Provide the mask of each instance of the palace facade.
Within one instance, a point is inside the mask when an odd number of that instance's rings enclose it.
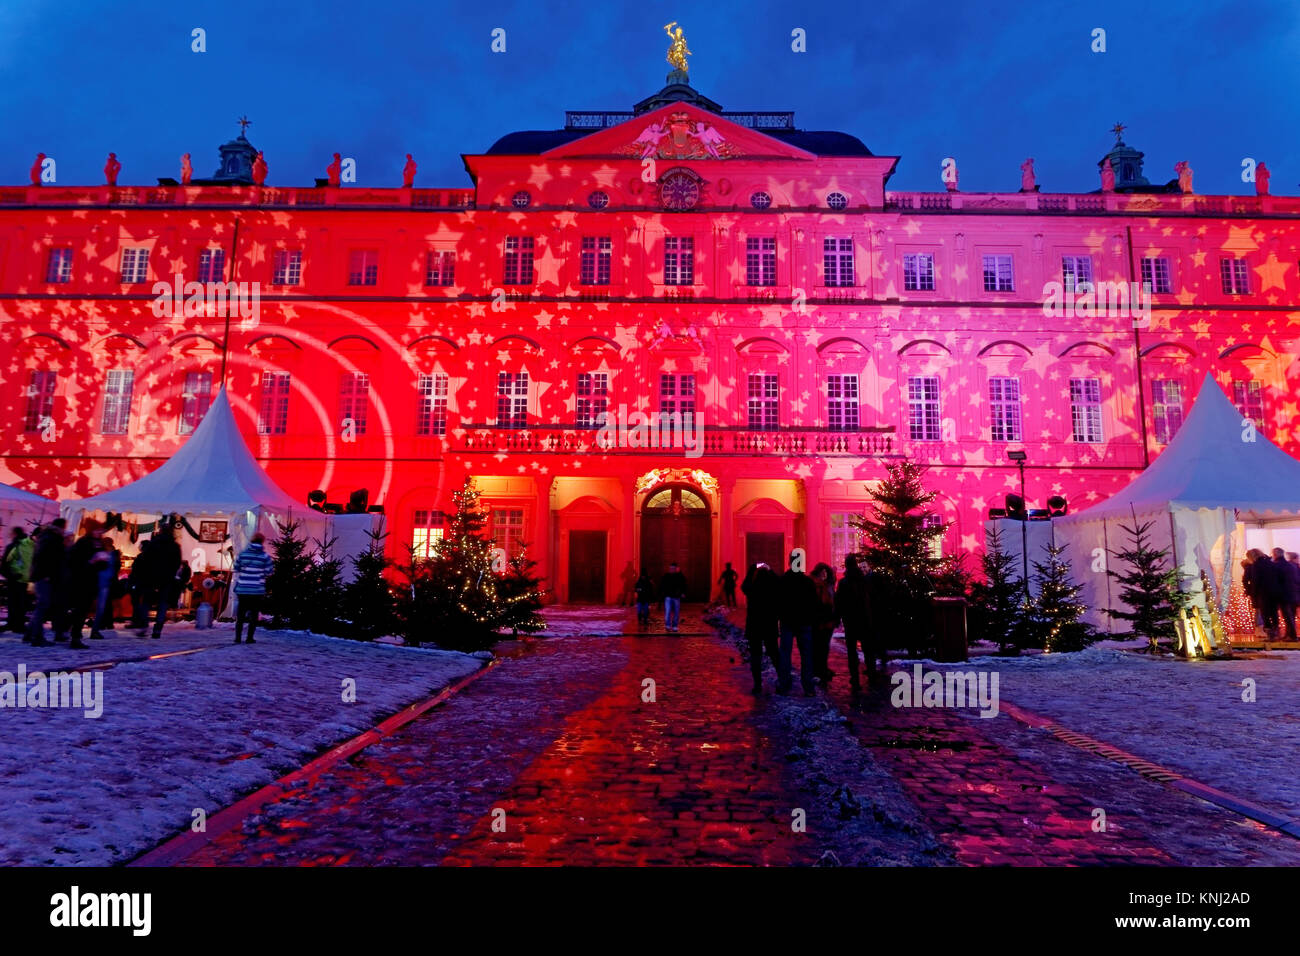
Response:
[[[800,130],[789,112],[725,112],[675,72],[664,89],[626,111],[568,112],[563,129],[507,134],[483,154],[464,155],[470,188],[351,185],[335,168],[312,188],[260,185],[256,150],[243,135],[221,147],[221,169],[209,179],[154,186],[0,186],[0,393],[9,424],[0,440],[4,481],[61,498],[98,493],[149,472],[186,440],[224,381],[250,448],[281,486],[304,501],[317,488],[338,503],[360,488],[385,509],[393,554],[435,540],[463,478],[474,477],[502,548],[528,547],[559,601],[616,601],[630,569],[681,563],[700,599],[726,563],[780,562],[794,545],[838,566],[858,542],[850,520],[866,510],[868,487],[898,455],[926,461],[951,550],[981,548],[983,519],[1021,485],[1010,451],[1024,450],[1028,506],[1061,496],[1073,512],[1124,487],[1174,435],[1205,371],[1211,371],[1253,426],[1293,454],[1300,378],[1300,198],[1198,195],[1145,179],[1142,153],[1118,141],[1108,154],[1115,184],[1080,183],[1078,193],[1040,193],[1028,172],[1020,192],[898,193],[887,188],[899,158],[874,154],[853,134]],[[247,283],[241,309],[187,300],[184,283]],[[647,428],[658,412],[679,428]]]

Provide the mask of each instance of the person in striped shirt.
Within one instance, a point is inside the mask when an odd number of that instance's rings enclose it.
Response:
[[[247,548],[239,555],[234,564],[235,579],[234,590],[238,600],[235,643],[240,644],[244,625],[248,623],[247,644],[255,643],[254,632],[266,595],[266,579],[273,569],[273,561],[264,548],[264,535],[260,532],[253,535]]]

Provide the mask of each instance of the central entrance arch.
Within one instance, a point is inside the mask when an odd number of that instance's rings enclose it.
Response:
[[[709,504],[700,491],[685,485],[669,485],[655,489],[646,497],[641,510],[641,567],[649,572],[656,585],[671,563],[677,563],[687,580],[686,601],[703,602],[710,598],[712,565],[711,514]]]

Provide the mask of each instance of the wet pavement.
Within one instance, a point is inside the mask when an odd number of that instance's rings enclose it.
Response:
[[[734,644],[702,623],[695,608],[678,634],[640,633],[629,611],[627,636],[570,636],[506,646],[506,660],[438,707],[257,813],[188,858],[187,865],[363,865],[384,864],[671,865],[861,863],[1065,865],[1300,862],[1300,843],[1023,727],[1005,715],[987,721],[958,711],[892,708],[882,691],[855,703],[841,676],[815,697],[750,697],[748,670]],[[843,670],[843,646],[833,651]]]

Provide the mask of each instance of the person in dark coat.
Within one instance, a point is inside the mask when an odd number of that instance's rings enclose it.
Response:
[[[778,693],[788,693],[792,689],[793,677],[792,653],[794,645],[798,644],[800,656],[800,679],[805,695],[814,695],[816,676],[812,643],[812,628],[818,605],[817,589],[812,579],[800,569],[804,558],[802,551],[794,551],[790,557],[790,567],[778,580],[778,615],[780,623],[778,682]]]
[[[1296,641],[1297,637],[1295,617],[1296,613],[1296,603],[1293,596],[1291,570],[1292,566],[1287,560],[1284,548],[1273,548],[1271,562],[1273,566],[1275,585],[1275,601],[1282,624],[1285,629],[1286,641]]]
[[[728,607],[736,607],[736,588],[739,575],[732,567],[731,562],[726,562],[724,570],[719,578],[719,582],[722,586],[723,600]]]
[[[638,624],[642,626],[648,626],[650,621],[650,606],[654,598],[654,587],[648,571],[643,569],[633,585]]]
[[[687,581],[685,575],[679,570],[679,566],[674,562],[661,580],[659,591],[665,602],[665,630],[675,632],[679,629],[680,619],[680,606],[687,590]]]
[[[99,592],[91,638],[103,639],[102,630],[113,630],[113,603],[118,594],[118,581],[121,569],[121,555],[110,536],[103,535],[101,539],[104,550],[107,556],[107,561],[100,571],[99,580]]]
[[[775,572],[764,562],[750,566],[741,587],[746,599],[746,613],[745,634],[748,644],[749,660],[753,681],[752,693],[757,696],[762,693],[762,677],[763,654],[766,653],[774,668],[780,673],[779,624],[777,603],[779,579]]]
[[[111,559],[103,544],[102,527],[93,523],[68,551],[69,581],[68,601],[69,605],[69,627],[72,639],[71,648],[85,648],[82,636],[85,623],[90,619],[93,633],[98,636],[95,624],[100,588],[100,578]]]
[[[148,618],[151,608],[156,610],[153,638],[161,638],[167,612],[173,604],[178,591],[178,576],[182,563],[182,557],[179,545],[176,540],[174,529],[169,525],[164,525],[154,537],[149,553],[147,569],[148,581],[152,596],[150,602],[144,605],[139,634],[144,637],[148,630]]]
[[[843,623],[851,688],[854,695],[861,693],[858,652],[861,646],[864,667],[870,673],[875,672],[875,663],[869,633],[871,623],[870,602],[867,579],[860,568],[857,556],[850,553],[845,560],[845,574],[835,589],[835,609],[837,615]]]
[[[835,573],[828,563],[821,562],[815,566],[812,575],[817,594],[817,604],[814,616],[812,635],[815,673],[824,686],[828,685],[835,673],[829,669],[829,653],[832,636],[839,619],[835,611]]]
[[[35,607],[24,640],[36,646],[45,646],[49,644],[44,637],[45,623],[51,621],[56,639],[66,625],[64,578],[67,565],[65,538],[66,520],[57,517],[39,533],[32,563],[31,579],[35,590]]]
[[[132,606],[132,627],[141,633],[146,629],[148,610],[154,601],[152,584],[151,553],[155,541],[152,537],[141,542],[138,553],[133,560],[128,577],[128,585]]]
[[[1252,563],[1254,589],[1259,601],[1265,630],[1269,638],[1276,639],[1278,635],[1278,618],[1285,585],[1277,567],[1268,555],[1257,549],[1251,549],[1256,558]]]

